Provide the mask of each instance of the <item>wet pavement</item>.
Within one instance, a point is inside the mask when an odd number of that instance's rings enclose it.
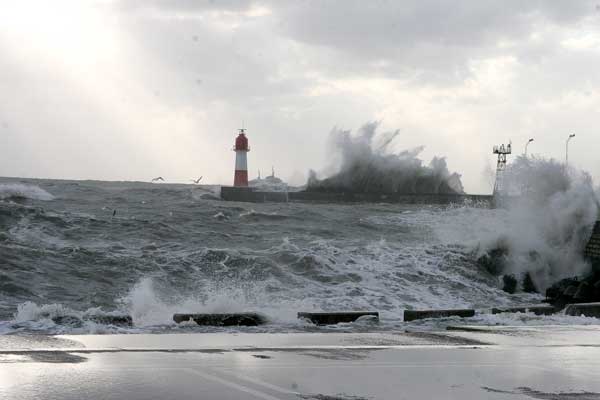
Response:
[[[397,399],[600,399],[600,328],[587,326],[539,327],[477,327],[433,333],[392,333],[212,334],[28,336],[11,335],[0,337],[0,399],[316,399],[320,400]]]

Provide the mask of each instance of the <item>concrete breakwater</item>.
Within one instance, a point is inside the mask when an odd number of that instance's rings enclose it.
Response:
[[[368,193],[346,192],[311,192],[307,191],[291,192],[270,192],[258,191],[251,188],[229,187],[223,186],[221,189],[221,199],[228,201],[253,202],[257,203],[268,202],[311,202],[320,203],[373,202],[412,204],[462,204],[466,202],[477,203],[483,203],[491,206],[493,203],[493,195],[445,194],[411,194],[389,193]]]

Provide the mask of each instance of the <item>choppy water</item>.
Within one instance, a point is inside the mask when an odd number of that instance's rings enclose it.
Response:
[[[129,332],[202,331],[208,328],[174,325],[170,318],[174,312],[208,312],[259,311],[272,319],[266,327],[242,328],[253,331],[287,331],[328,329],[361,330],[405,328],[401,313],[408,308],[451,307],[484,307],[539,302],[537,295],[508,295],[500,290],[498,280],[477,266],[471,251],[481,236],[493,234],[505,211],[465,206],[435,207],[377,204],[251,204],[216,201],[217,187],[203,186],[79,181],[21,180],[0,178],[0,333],[27,332]],[[361,323],[318,329],[296,319],[296,311],[347,310],[380,310],[382,321],[378,326]],[[112,314],[132,314],[135,327],[126,328],[90,322],[76,324],[52,321],[52,317]],[[559,323],[569,318],[521,316],[477,316],[468,323]],[[596,323],[594,319],[577,319],[579,323]],[[413,323],[415,328],[428,323]]]

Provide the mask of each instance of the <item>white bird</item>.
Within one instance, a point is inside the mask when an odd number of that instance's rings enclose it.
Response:
[[[155,178],[154,178],[150,181],[153,183],[159,181],[164,181],[164,178],[160,176]]]
[[[191,179],[191,183],[192,182],[196,184],[200,184],[199,183],[202,178],[202,176],[199,177],[199,178],[195,180],[193,179]]]

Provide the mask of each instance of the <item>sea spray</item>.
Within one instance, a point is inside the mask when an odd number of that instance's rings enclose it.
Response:
[[[434,157],[428,166],[423,165],[423,161],[417,157],[425,149],[421,147],[396,153],[391,152],[390,146],[399,135],[399,131],[378,134],[377,130],[379,125],[377,122],[370,122],[361,127],[354,136],[350,130],[333,129],[330,135],[329,153],[336,159],[336,165],[332,168],[337,171],[334,175],[322,180],[318,179],[314,171],[310,171],[306,190],[313,191],[339,191],[416,194],[446,194],[463,193],[463,188],[459,174],[449,172],[444,158]]]
[[[143,278],[138,282],[134,286],[127,295],[120,300],[121,306],[130,313],[136,326],[168,325],[173,324],[172,315],[176,313],[187,312],[197,313],[208,312],[232,312],[239,311],[240,304],[236,302],[233,296],[218,296],[217,300],[214,297],[207,301],[205,292],[195,296],[186,296],[178,295],[175,289],[171,288],[162,291],[169,292],[163,294],[157,286],[152,278]]]
[[[54,200],[54,196],[48,192],[35,185],[15,183],[4,183],[0,185],[0,200],[21,199],[26,199],[47,201]]]
[[[53,318],[60,317],[68,315],[72,315],[76,313],[75,311],[61,304],[53,304],[39,305],[34,302],[28,301],[18,305],[17,311],[14,315],[14,322],[20,323],[23,322],[32,321],[44,318],[51,320]]]
[[[264,288],[258,283],[253,285],[253,292],[249,293],[245,288],[233,284],[224,286],[207,285],[201,292],[196,294],[184,293],[177,293],[177,288],[158,285],[153,278],[142,278],[127,294],[119,300],[121,307],[131,315],[136,326],[142,327],[146,326],[173,325],[172,315],[176,313],[231,313],[255,311],[267,312],[269,316],[279,321],[288,321],[295,317],[295,306],[288,309],[282,304],[272,304],[265,295]]]
[[[506,205],[507,211],[499,214],[501,220],[496,223],[497,231],[482,238],[477,249],[478,256],[494,268],[498,273],[511,274],[523,278],[528,274],[537,290],[542,291],[554,282],[566,277],[585,274],[589,268],[582,255],[585,246],[598,215],[598,208],[591,178],[587,173],[571,168],[567,168],[559,162],[542,158],[528,158],[521,156],[508,166],[505,177],[508,193],[512,196]]]

